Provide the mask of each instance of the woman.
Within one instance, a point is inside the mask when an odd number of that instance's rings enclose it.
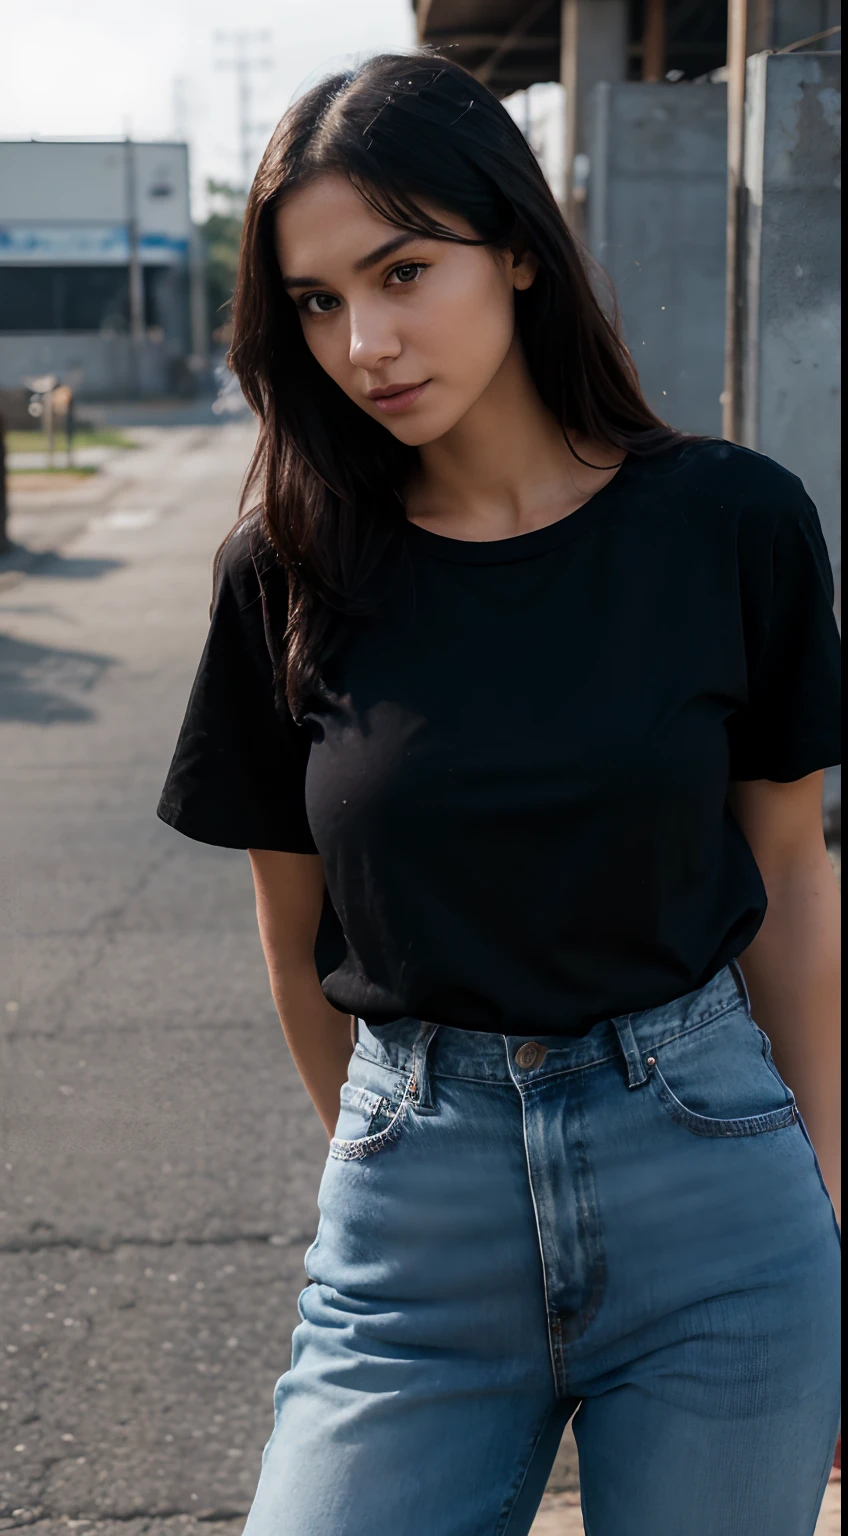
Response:
[[[249,850],[273,995],[294,1060],[330,1138],[290,1370],[283,1374],[246,1536],[518,1536],[529,1531],[565,1424],[574,1413],[586,1527],[595,1536],[808,1536],[813,1530],[836,1439],[836,1178],[837,891],[821,833],[822,768],[837,761],[837,647],[832,578],[817,513],[796,477],[764,458],[723,442],[686,439],[653,416],[531,152],[501,104],[457,65],[417,54],[381,57],[317,85],[286,114],[263,157],[247,207],[230,358],[260,425],[245,515],[219,553],[211,628],[159,814],[189,837]]]

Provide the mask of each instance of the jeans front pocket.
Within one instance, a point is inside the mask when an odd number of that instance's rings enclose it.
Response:
[[[650,1083],[666,1115],[694,1135],[717,1138],[759,1135],[792,1126],[799,1118],[793,1095],[773,1066],[769,1039],[741,1006],[648,1052],[646,1060]]]
[[[334,1134],[329,1147],[329,1156],[341,1161],[363,1158],[377,1152],[397,1139],[400,1134],[407,1107],[412,1077],[400,1088],[387,1082],[385,1093],[366,1085],[347,1081],[342,1086],[340,1094],[340,1110]]]

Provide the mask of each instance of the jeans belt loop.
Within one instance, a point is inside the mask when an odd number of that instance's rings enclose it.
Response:
[[[739,961],[734,958],[728,962],[728,967],[734,979],[736,987],[748,1013],[749,1017],[751,1016],[751,1002],[746,982]]]
[[[648,1079],[648,1074],[643,1062],[632,1028],[631,1015],[624,1015],[612,1020],[626,1064],[628,1089],[633,1089],[644,1085]]]
[[[440,1026],[438,1024],[421,1021],[418,1035],[413,1046],[412,1055],[412,1074],[414,1086],[410,1088],[410,1101],[415,1109],[424,1113],[433,1113],[435,1107],[433,1103],[427,1060],[428,1049]]]

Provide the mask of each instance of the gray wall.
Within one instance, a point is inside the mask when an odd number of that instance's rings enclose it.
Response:
[[[132,355],[132,344],[128,336],[57,332],[40,334],[0,334],[0,387],[14,388],[20,385],[25,377],[55,372],[62,379],[73,373],[79,380],[76,391],[80,399],[128,398],[138,393],[144,395],[165,395],[173,389],[173,361],[166,343],[147,340],[136,344],[136,360]]]
[[[726,88],[722,84],[601,84],[593,90],[588,232],[590,249],[615,284],[622,313],[623,329],[650,404],[663,417],[682,429],[720,435],[724,358],[726,216]]]
[[[742,413],[743,442],[786,465],[800,476],[818,508],[835,574],[837,615],[841,618],[840,273],[841,90],[839,53],[758,54],[748,60],[744,181],[745,280],[743,322]],[[839,769],[828,769],[825,778],[825,827],[836,837],[841,825],[841,777]]]
[[[759,54],[747,60],[744,229],[745,251],[742,392],[742,441],[799,473],[819,510],[840,591],[841,587],[840,492],[840,162],[841,55],[833,53]]]

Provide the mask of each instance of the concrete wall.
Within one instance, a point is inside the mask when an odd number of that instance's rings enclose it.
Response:
[[[743,327],[742,408],[743,442],[781,462],[801,476],[819,511],[841,594],[840,477],[840,272],[841,56],[834,53],[755,55],[748,60],[744,181],[745,277]]]
[[[621,307],[625,339],[632,352],[648,402],[663,417],[679,428],[720,435],[724,356],[726,207],[726,89],[723,85],[603,83],[593,90],[588,233],[590,250],[613,280]]]
[[[129,398],[137,394],[157,396],[177,392],[178,382],[174,375],[181,367],[165,343],[148,340],[133,345],[128,336],[78,333],[46,333],[41,335],[17,334],[0,334],[0,387],[13,388],[20,385],[25,377],[54,372],[63,380],[76,375],[81,379],[75,390],[81,399]]]
[[[840,272],[841,94],[839,53],[758,54],[747,61],[743,226],[745,273],[743,323],[742,407],[743,442],[786,465],[800,476],[818,508],[834,571],[837,614],[841,621]],[[841,770],[831,768],[825,775],[824,818],[828,833],[838,838],[841,825]]]

